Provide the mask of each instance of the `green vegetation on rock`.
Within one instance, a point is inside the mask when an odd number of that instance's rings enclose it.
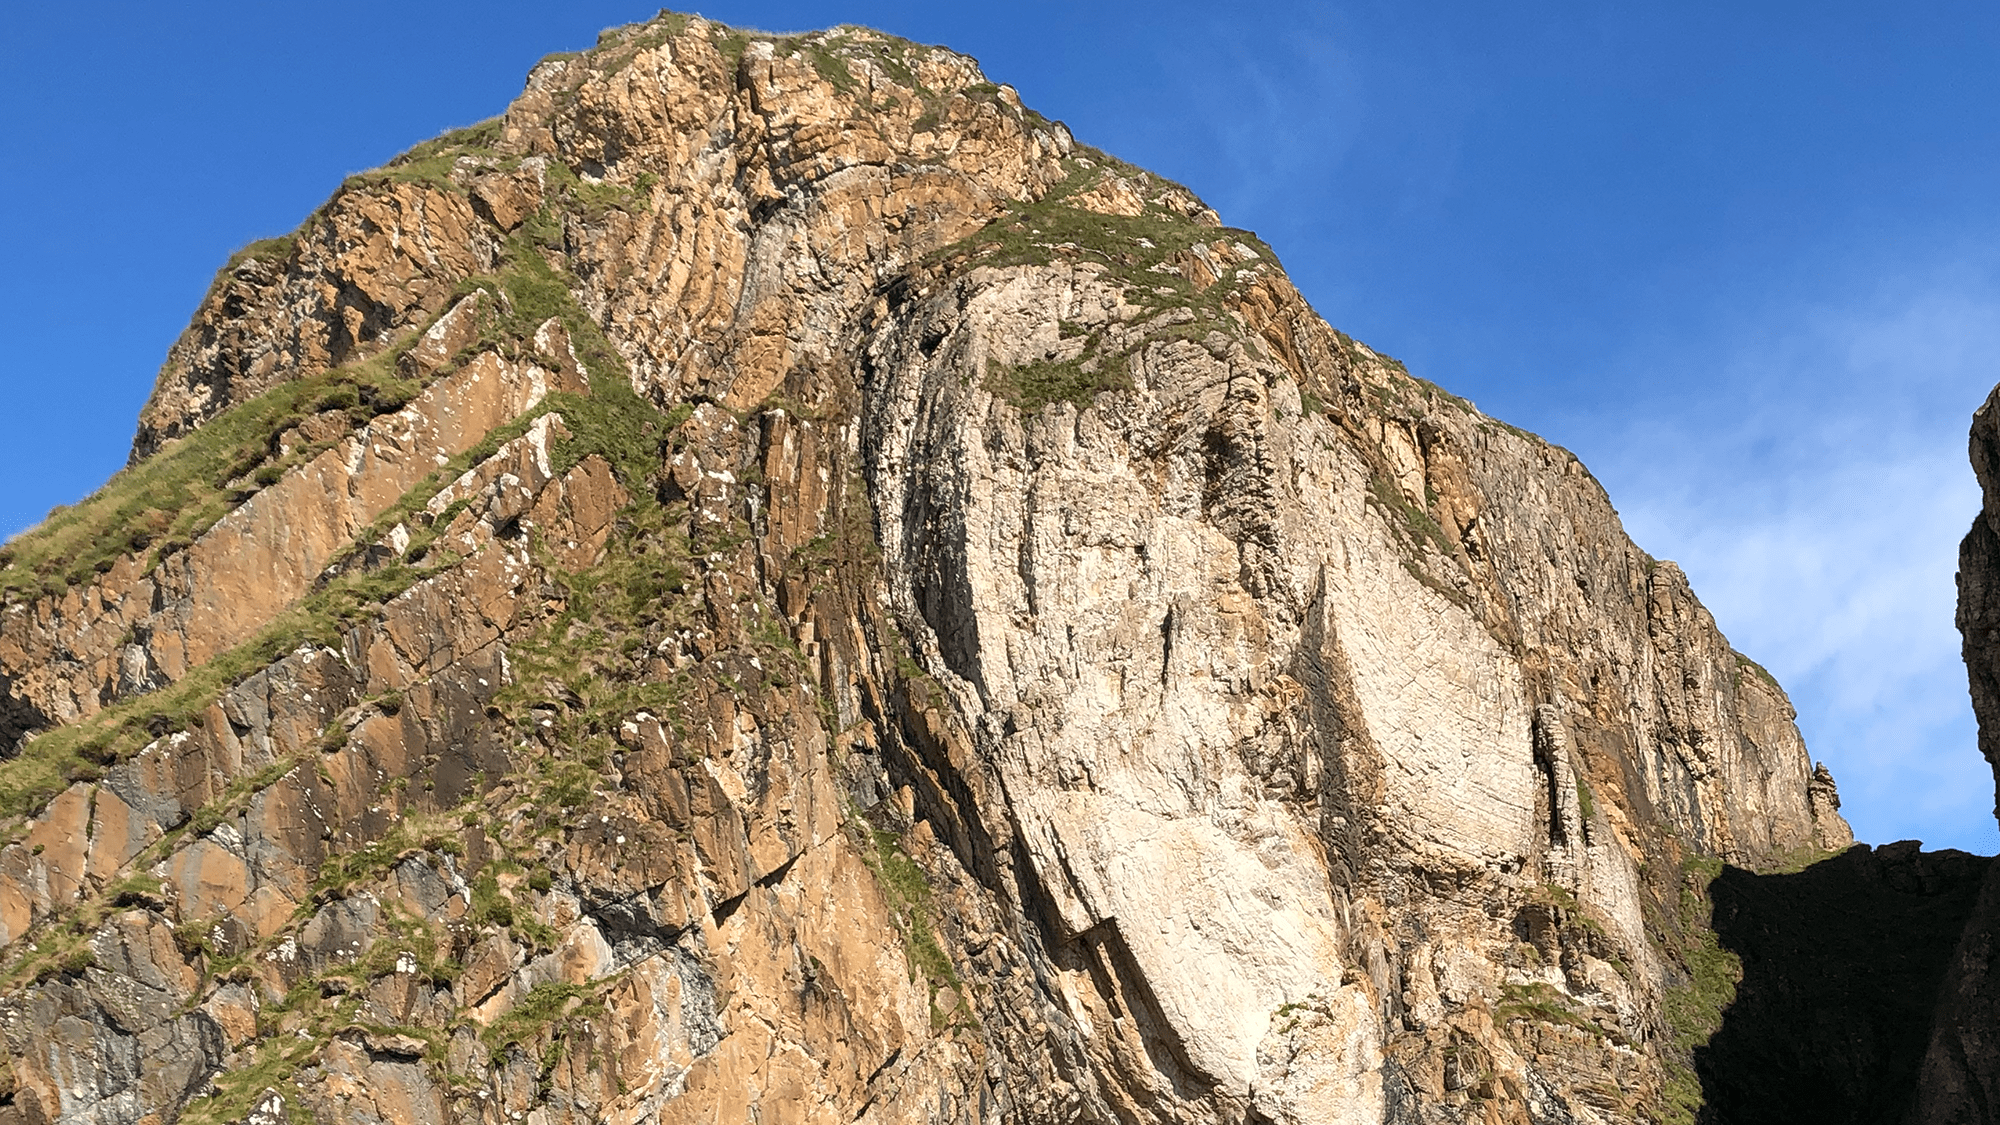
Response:
[[[1246,335],[1239,317],[1231,312],[1245,285],[1236,275],[1242,264],[1222,266],[1223,277],[1201,280],[1196,248],[1225,243],[1231,263],[1247,249],[1246,263],[1277,264],[1273,251],[1249,231],[1213,226],[1182,212],[1199,205],[1185,189],[1085,148],[1066,161],[1067,178],[1039,200],[1014,204],[980,230],[930,256],[932,264],[961,270],[979,267],[1047,266],[1059,260],[1096,265],[1123,289],[1126,300],[1140,309],[1144,327],[1135,332],[1100,331],[1088,335],[1073,358],[1039,360],[1016,366],[990,364],[983,378],[986,389],[1030,413],[1058,401],[1086,407],[1099,393],[1131,388],[1130,362],[1148,346],[1182,340],[1205,345],[1213,334],[1240,340]],[[1076,205],[1080,194],[1114,187],[1138,197],[1139,214],[1109,214]]]
[[[396,362],[414,336],[367,360],[283,384],[223,412],[188,435],[172,441],[154,455],[120,472],[87,500],[52,511],[47,520],[0,546],[0,597],[9,600],[58,595],[111,569],[121,556],[146,552],[151,564],[190,543],[260,488],[329,447],[331,441],[299,442],[288,451],[279,448],[280,436],[316,414],[343,435],[376,415],[398,411],[422,389],[419,383],[396,374]]]
[[[951,1021],[951,1013],[965,1011],[963,985],[936,934],[932,913],[932,888],[923,871],[905,851],[897,835],[863,824],[860,829],[868,834],[868,847],[862,852],[886,897],[893,915],[904,936],[904,944],[913,979],[923,978],[929,985],[933,1026],[944,1026]],[[949,1009],[939,1006],[938,995],[946,991],[954,993],[957,998]]]
[[[1721,873],[1723,861],[1708,857],[1695,857],[1684,861],[1678,899],[1668,916],[1650,919],[1662,952],[1679,980],[1664,991],[1660,1006],[1671,1036],[1670,1051],[1664,1052],[1666,1120],[1674,1125],[1694,1125],[1703,1105],[1702,1085],[1693,1065],[1693,1051],[1706,1044],[1721,1026],[1723,1010],[1735,999],[1736,985],[1742,978],[1742,962],[1737,955],[1721,947],[1712,926],[1708,885]]]
[[[377,183],[421,184],[464,195],[465,189],[452,174],[459,159],[469,157],[482,162],[491,162],[494,158],[493,145],[501,138],[503,119],[493,118],[464,128],[453,130],[417,145],[392,159],[380,169],[358,174],[347,181],[350,186]]]

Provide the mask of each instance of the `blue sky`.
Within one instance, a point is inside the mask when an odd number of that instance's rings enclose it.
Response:
[[[855,21],[965,51],[1083,139],[1191,185],[1233,223],[1260,232],[1327,319],[1495,414],[1575,450],[1605,484],[1641,546],[1682,563],[1733,643],[1771,668],[1792,693],[1810,747],[1834,769],[1859,837],[1997,851],[1991,776],[1976,753],[1952,613],[1956,544],[1979,500],[1963,454],[1966,422],[2000,372],[2000,8],[1990,4],[1184,4],[712,3],[704,13],[740,25],[787,31]],[[155,369],[225,256],[243,243],[291,229],[348,173],[376,165],[417,140],[500,112],[538,56],[588,45],[598,29],[651,14],[638,4],[354,2],[333,6],[257,3],[14,5],[0,49],[10,154],[1,164],[0,389],[11,426],[0,448],[0,533],[92,490],[120,466]]]

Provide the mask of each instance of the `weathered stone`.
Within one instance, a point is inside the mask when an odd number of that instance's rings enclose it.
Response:
[[[0,856],[0,936],[17,953],[114,892],[143,907],[144,991],[111,980],[108,927],[95,932],[100,967],[49,963],[12,998],[17,1107],[126,1125],[198,1111],[340,1121],[986,1121],[1657,1120],[1677,1055],[1660,1010],[1680,971],[1648,913],[1680,903],[1686,858],[1762,864],[1850,841],[1829,776],[1813,771],[1783,692],[1730,647],[1677,568],[1642,555],[1577,460],[1425,385],[1318,319],[1251,233],[1231,230],[1186,190],[1083,149],[960,56],[855,29],[779,40],[669,14],[537,67],[493,136],[351,181],[288,249],[232,265],[169,360],[134,445],[141,458],[253,394],[391,345],[423,394],[353,433],[277,436],[327,447],[150,571],[124,558],[88,587],[10,607],[0,626],[0,688],[58,726],[172,687],[322,590],[382,578],[363,610],[220,690],[202,714],[57,796]],[[475,446],[487,454],[450,482],[430,474]],[[501,278],[451,304],[466,277]]]

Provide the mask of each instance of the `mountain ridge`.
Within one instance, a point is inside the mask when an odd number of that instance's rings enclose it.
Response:
[[[1852,842],[1775,681],[1728,646],[1678,570],[1629,544],[1602,489],[1573,456],[1484,415],[1322,322],[1251,233],[1231,230],[1187,190],[1082,147],[963,57],[858,29],[765,38],[670,13],[539,65],[504,118],[442,137],[344,185],[298,232],[232,259],[163,368],[121,483],[8,545],[0,672],[21,739],[0,771],[0,921],[14,987],[5,1021],[20,1120],[269,1119],[642,1119],[689,1112],[1109,1120],[1659,1120],[1695,1112],[1692,1058],[1734,985],[1705,916],[1717,859],[1768,867]]]

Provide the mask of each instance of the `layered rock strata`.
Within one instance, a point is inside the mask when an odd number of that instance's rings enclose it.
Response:
[[[0,859],[11,1083],[0,1121],[1113,1121],[1639,1122],[1693,1114],[1692,1046],[1715,1028],[1718,991],[1703,889],[1717,862],[1768,865],[1851,843],[1829,776],[1813,771],[1781,688],[1729,645],[1678,569],[1635,548],[1599,485],[1569,453],[1494,420],[1324,324],[1262,245],[1179,187],[1078,144],[961,56],[853,28],[779,39],[667,14],[540,65],[506,115],[350,182],[295,235],[232,263],[163,368],[120,490],[184,462],[285,388],[392,367],[416,389],[392,412],[341,406],[272,423],[266,469],[230,467],[247,496],[191,539],[82,564],[84,548],[21,540],[0,642],[16,757],[0,768],[0,795],[20,811]],[[291,436],[330,418],[310,459]]]

